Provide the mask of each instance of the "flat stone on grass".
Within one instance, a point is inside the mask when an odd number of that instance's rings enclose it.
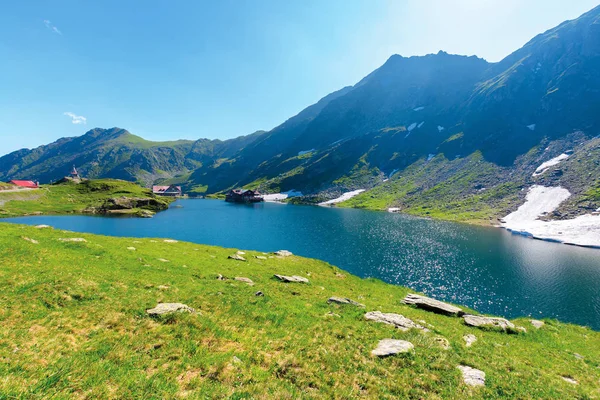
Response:
[[[134,247],[127,247],[127,250],[132,251],[136,251],[136,248]]]
[[[285,250],[280,250],[273,253],[277,256],[284,257],[288,257],[293,255],[294,254],[289,251]]]
[[[397,354],[403,353],[407,353],[414,349],[414,345],[408,341],[392,339],[384,339],[379,341],[378,345],[371,353],[372,355],[380,357],[384,357],[391,356]]]
[[[485,386],[485,373],[482,371],[468,366],[460,365],[457,368],[461,370],[464,383],[469,386]]]
[[[343,304],[352,305],[363,308],[365,307],[365,305],[357,302],[348,298],[343,298],[334,296],[329,298],[327,302],[330,303]]]
[[[178,241],[176,240],[170,239],[166,239],[162,241],[165,243],[178,243]]]
[[[415,294],[409,294],[403,299],[403,303],[411,305],[415,305],[418,309],[419,308],[436,313],[441,314],[452,316],[460,316],[465,313],[459,308],[455,306],[434,299],[419,295]]]
[[[578,385],[578,381],[570,377],[566,376],[561,376],[561,377],[564,381],[574,385]]]
[[[40,243],[36,240],[28,237],[22,237],[22,239],[29,242],[33,244],[38,244]]]
[[[507,332],[515,332],[517,331],[514,324],[503,318],[495,317],[477,316],[468,314],[463,316],[464,321],[466,325],[481,328],[488,329],[492,329],[499,330]]]
[[[180,303],[160,303],[154,308],[146,310],[149,315],[154,316],[162,315],[179,312],[183,312],[194,313],[195,311],[194,309],[184,304]]]
[[[229,259],[240,261],[246,261],[246,259],[240,255],[236,253],[237,254],[235,254],[228,256],[228,260]]]
[[[475,335],[471,334],[466,334],[468,335],[463,336],[463,338],[465,341],[467,347],[469,347],[474,343],[477,341],[477,337]]]
[[[83,238],[60,238],[57,240],[64,242],[87,242],[87,240]]]
[[[407,331],[410,329],[419,329],[425,331],[429,331],[428,329],[403,316],[399,314],[389,313],[383,313],[379,311],[375,311],[371,312],[367,312],[365,315],[365,319],[386,324],[391,325],[402,331]]]
[[[544,322],[539,320],[531,319],[530,321],[531,325],[537,329],[538,329],[542,328],[545,324]]]
[[[254,283],[251,279],[244,277],[235,277],[234,279],[237,281],[243,282],[253,287]]]
[[[288,276],[275,274],[274,277],[275,277],[280,280],[287,283],[309,283],[309,280],[306,278],[294,275],[295,276]]]
[[[52,228],[51,226],[42,224],[43,225],[36,225],[35,228],[39,229],[43,229]]]

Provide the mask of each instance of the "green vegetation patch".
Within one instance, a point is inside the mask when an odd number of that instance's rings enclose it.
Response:
[[[409,290],[371,279],[362,280],[321,261],[293,256],[281,258],[254,251],[245,251],[246,262],[228,259],[237,250],[155,239],[114,238],[2,223],[0,231],[0,362],[0,398],[205,398],[340,399],[361,398],[384,399],[411,398],[437,399],[562,398],[597,398],[600,375],[600,334],[586,328],[548,320],[539,331],[524,318],[512,321],[527,328],[527,333],[509,334],[480,330],[465,326],[461,319],[433,314],[400,303]],[[430,328],[430,332],[398,330],[389,325],[364,320],[364,312],[375,310],[400,314]],[[381,358],[370,355],[380,340],[387,338],[407,340],[416,346],[410,354]],[[162,302],[182,302],[198,311],[194,314],[174,314],[152,319],[145,311]],[[486,386],[474,388],[463,385],[457,365],[472,366],[486,373]],[[330,296],[348,297],[366,305],[366,309],[326,303]],[[285,284],[273,278],[273,274],[296,275],[309,279],[309,284]],[[474,334],[478,340],[467,348],[463,336]],[[234,280],[235,276],[249,278],[255,285]],[[448,339],[449,347],[445,350],[437,339]],[[577,385],[566,382],[563,376],[577,380]],[[85,241],[60,241],[79,237]]]

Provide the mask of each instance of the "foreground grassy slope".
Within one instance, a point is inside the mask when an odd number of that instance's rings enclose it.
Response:
[[[108,206],[106,202],[112,198],[143,199],[151,199],[153,204],[140,206],[150,211],[158,211],[168,206],[170,200],[156,197],[152,192],[134,183],[120,180],[101,179],[99,180],[89,180],[78,184],[69,182],[55,185],[44,185],[39,189],[4,193],[0,192],[0,217],[9,217],[36,214],[65,214],[90,212]],[[140,208],[133,207],[126,213],[135,213],[140,212]]]
[[[483,398],[600,398],[600,334],[583,327],[548,321],[540,331],[533,328],[526,319],[514,321],[529,331],[515,335],[483,331],[465,326],[461,319],[436,315],[399,303],[409,290],[373,280],[362,280],[320,261],[297,257],[257,259],[262,253],[246,252],[247,263],[226,258],[236,250],[153,239],[113,238],[1,223],[0,227],[0,398],[277,398]],[[364,308],[330,305],[325,301],[332,295],[349,297],[366,305],[366,311],[394,312],[431,325],[431,333],[401,332],[387,325],[364,321]],[[382,359],[369,355],[380,339],[401,338],[416,344],[413,354]],[[160,302],[182,302],[198,310],[198,314],[179,314],[159,319],[149,318],[144,311]],[[457,364],[470,365],[486,372],[486,387],[475,389],[462,385]],[[308,277],[310,284],[285,284],[271,278],[276,273]],[[254,287],[234,280],[216,280],[218,275],[251,278],[255,283]],[[479,339],[472,347],[466,347],[462,337],[470,332]],[[449,341],[450,349],[444,350],[435,339],[443,337]],[[577,379],[578,386],[563,381],[563,376]],[[86,242],[63,242],[65,238],[84,238]]]

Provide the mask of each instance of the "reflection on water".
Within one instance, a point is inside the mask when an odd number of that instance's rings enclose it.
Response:
[[[177,202],[184,208],[174,208],[151,219],[105,218],[83,216],[39,217],[16,218],[10,221],[33,224],[47,224],[64,229],[118,236],[145,237],[166,237],[207,244],[265,251],[287,249],[297,254],[321,259],[362,277],[375,277],[391,283],[408,286],[438,298],[470,306],[482,312],[513,317],[528,315],[539,317],[552,317],[600,329],[600,250],[580,248],[528,239],[497,229],[434,221],[387,213],[305,206],[293,206],[267,203],[251,205],[239,205],[209,200],[184,200]]]

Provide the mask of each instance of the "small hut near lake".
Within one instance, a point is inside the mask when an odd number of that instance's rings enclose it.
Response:
[[[226,202],[247,203],[253,203],[265,201],[264,200],[261,193],[257,190],[235,189],[230,191],[230,192],[226,194]]]

